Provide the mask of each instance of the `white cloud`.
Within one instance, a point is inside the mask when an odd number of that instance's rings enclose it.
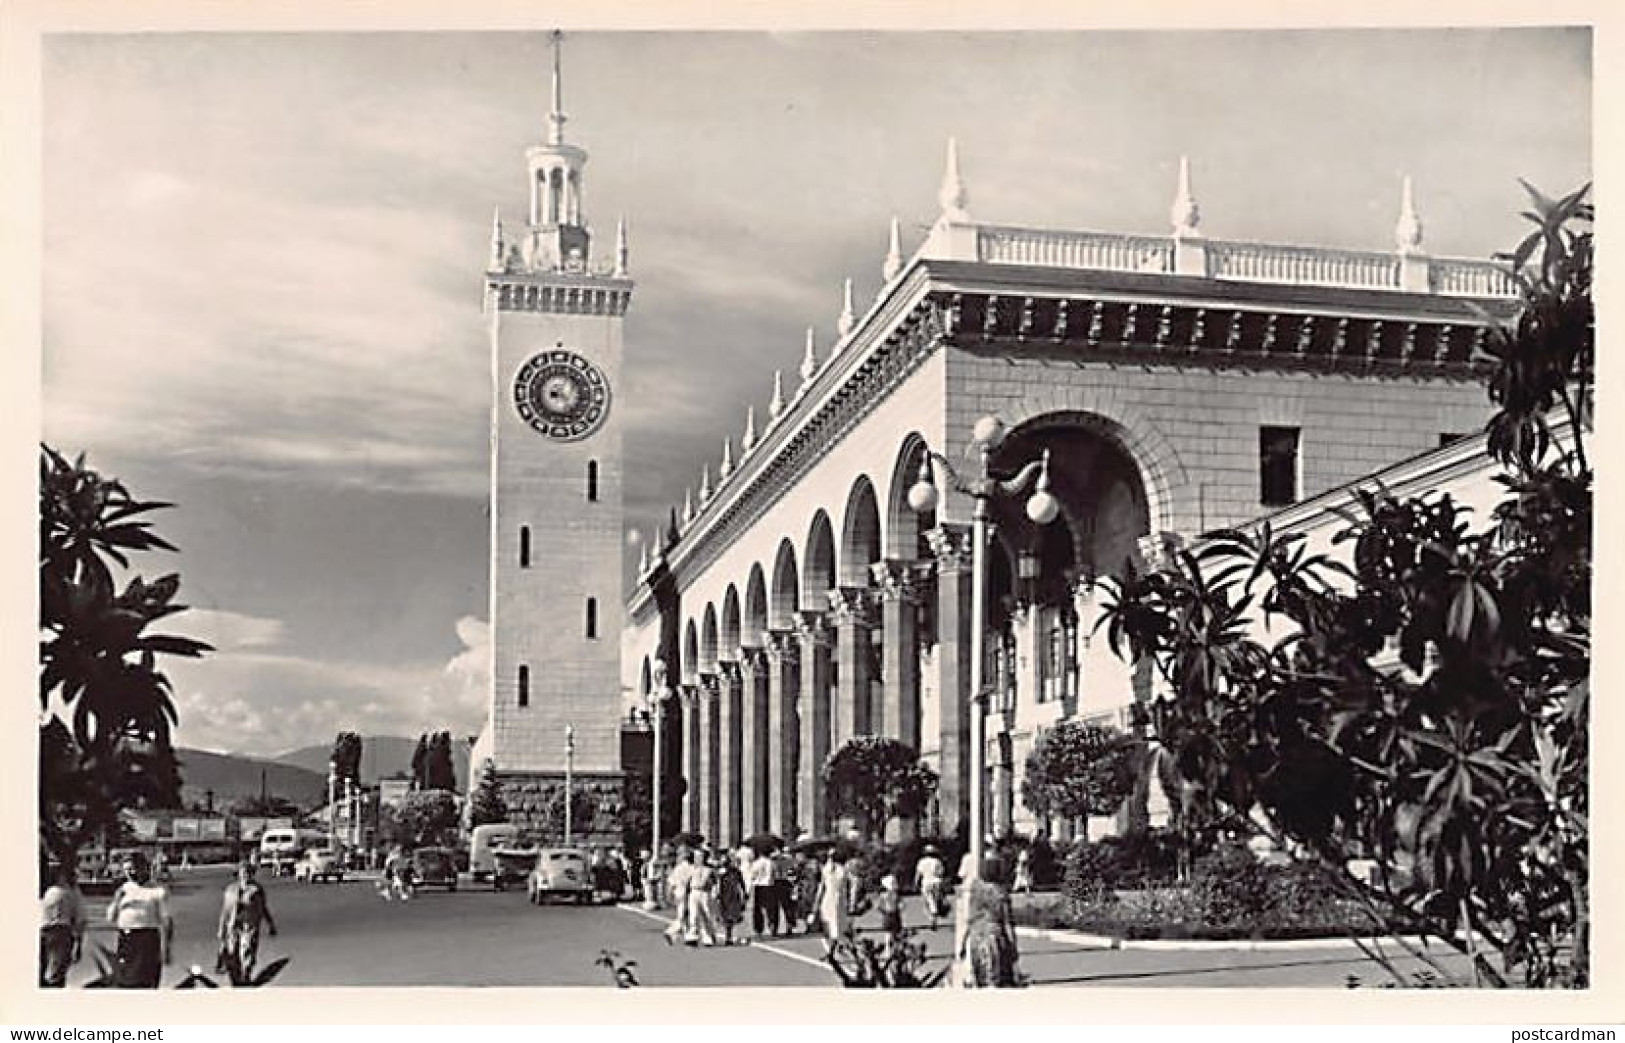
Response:
[[[282,621],[221,610],[193,608],[177,618],[187,635],[210,644],[215,650],[215,655],[228,654],[245,649],[258,649],[276,646],[283,639],[285,628]]]

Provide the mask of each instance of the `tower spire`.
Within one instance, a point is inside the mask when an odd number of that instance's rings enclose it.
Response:
[[[968,222],[970,218],[966,208],[968,204],[968,195],[960,172],[957,139],[951,136],[947,143],[947,153],[944,175],[939,194],[939,201],[942,217],[954,222]]]
[[[893,216],[890,223],[888,251],[883,263],[882,273],[884,278],[888,283],[901,271],[902,261],[899,223],[897,217]]]
[[[499,207],[494,207],[493,212],[491,234],[489,270],[496,271],[503,269],[505,249],[503,237],[503,232]]]
[[[552,107],[549,117],[549,145],[561,145],[564,140],[563,128],[567,118],[562,109],[562,78],[561,65],[562,31],[555,29],[551,35],[552,49]]]
[[[1181,156],[1176,194],[1170,210],[1170,217],[1175,237],[1194,237],[1199,235],[1200,210],[1192,192],[1189,161],[1187,156]]]
[[[626,223],[624,216],[618,218],[617,229],[614,275],[618,277],[626,277],[628,273],[628,249]]]
[[[1401,212],[1396,225],[1395,232],[1396,246],[1401,254],[1420,254],[1423,236],[1423,225],[1415,206],[1412,182],[1410,175],[1404,175],[1402,182]]]

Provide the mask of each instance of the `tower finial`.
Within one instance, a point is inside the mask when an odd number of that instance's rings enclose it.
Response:
[[[855,318],[852,295],[852,280],[848,278],[844,281],[843,298],[843,307],[838,320],[837,326],[839,335],[843,338],[850,334],[855,324]]]
[[[774,376],[773,395],[769,405],[770,422],[777,421],[784,409],[785,405],[783,394],[782,370],[775,370]]]
[[[1402,191],[1401,212],[1395,227],[1395,239],[1398,250],[1401,254],[1414,254],[1420,252],[1423,238],[1423,226],[1414,203],[1412,180],[1409,175],[1404,175],[1402,182]]]
[[[802,381],[803,390],[812,380],[819,368],[815,350],[814,329],[808,326],[806,333],[806,342],[804,354],[799,371]]]
[[[960,171],[956,137],[948,138],[946,164],[943,180],[939,193],[939,203],[942,209],[942,217],[954,222],[968,222],[970,218],[966,208],[968,204],[968,195]]]
[[[1192,192],[1189,161],[1187,156],[1181,156],[1180,160],[1178,184],[1175,198],[1169,210],[1175,238],[1193,237],[1199,235],[1200,211]]]
[[[563,129],[566,119],[562,107],[562,85],[561,58],[562,30],[555,29],[551,35],[552,47],[552,110],[549,116],[549,144],[554,145],[562,144],[564,140]]]
[[[884,261],[882,271],[884,280],[890,282],[900,271],[902,267],[902,258],[900,244],[900,231],[897,216],[892,216],[890,223],[888,251]]]
[[[493,271],[499,271],[504,267],[505,253],[505,248],[499,207],[494,207],[491,234],[489,269]]]
[[[628,249],[626,225],[624,214],[617,220],[617,236],[616,240],[614,276],[619,277],[626,277],[628,273]]]

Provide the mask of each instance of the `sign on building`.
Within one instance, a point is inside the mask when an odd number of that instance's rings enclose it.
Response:
[[[379,783],[379,799],[382,804],[399,805],[411,789],[411,779],[381,779]]]
[[[134,837],[138,840],[145,841],[157,840],[159,829],[159,822],[157,818],[139,817],[131,820],[131,826]]]
[[[173,839],[177,841],[195,841],[200,839],[201,829],[199,820],[195,818],[175,818],[172,824],[172,831]]]
[[[226,820],[222,818],[212,818],[201,820],[201,839],[208,841],[224,841],[226,837]]]

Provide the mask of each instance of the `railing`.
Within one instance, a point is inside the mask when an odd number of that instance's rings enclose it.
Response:
[[[1206,243],[1208,271],[1212,278],[1260,282],[1384,289],[1399,289],[1399,259],[1393,254],[1216,241]]]
[[[986,226],[979,228],[979,259],[986,262],[1129,272],[1167,273],[1172,271],[1173,241],[1167,238],[1087,232],[1066,232]]]
[[[1451,260],[1434,260],[1431,270],[1434,292],[1447,295],[1472,296],[1514,296],[1517,289],[1509,272],[1500,267],[1482,262]]]
[[[976,226],[975,259],[988,263],[1166,275],[1199,273],[1216,280],[1432,293],[1446,296],[1513,297],[1516,289],[1508,274],[1493,262],[1420,256],[1404,260],[1397,253],[1198,239],[1176,243],[1175,238],[1076,231],[1062,231],[1002,226]]]

